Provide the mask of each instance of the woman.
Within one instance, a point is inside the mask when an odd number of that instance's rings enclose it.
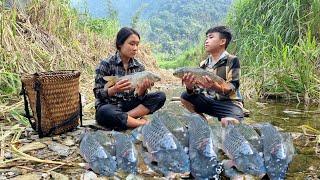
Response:
[[[94,92],[96,100],[96,121],[101,125],[111,129],[124,130],[128,128],[134,128],[146,124],[148,120],[141,118],[145,115],[150,114],[161,108],[164,104],[166,97],[164,93],[162,92],[147,93],[147,89],[154,85],[146,78],[141,85],[140,83],[134,92],[131,89],[131,83],[126,79],[119,81],[114,85],[110,87],[106,87],[107,81],[102,78],[105,76],[122,76],[137,72],[144,71],[145,69],[144,65],[134,58],[138,51],[138,47],[140,39],[139,33],[132,28],[124,27],[118,33],[116,39],[116,46],[117,50],[115,54],[107,59],[101,61],[96,71]]]

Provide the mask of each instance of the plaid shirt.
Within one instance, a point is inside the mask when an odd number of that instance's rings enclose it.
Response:
[[[205,60],[200,63],[200,67],[207,70],[212,71],[219,76],[223,78],[226,82],[230,84],[231,90],[232,91],[228,94],[217,93],[213,90],[209,90],[208,89],[207,94],[215,99],[220,100],[233,100],[242,101],[242,97],[239,90],[240,82],[240,63],[239,59],[235,56],[230,55],[230,54],[225,51],[222,55],[217,63],[213,65],[212,62],[211,56],[210,56]]]
[[[107,92],[107,88],[105,88],[105,84],[108,82],[103,79],[104,76],[123,76],[136,72],[140,72],[145,70],[145,69],[144,65],[139,62],[138,60],[133,58],[129,60],[128,68],[127,72],[124,68],[118,50],[115,55],[112,56],[107,59],[103,59],[100,63],[96,69],[95,85],[93,90],[96,99],[95,106],[97,107],[103,104],[107,104],[109,103],[116,104],[120,101],[129,99],[134,96],[134,92],[133,91],[120,93],[116,93],[115,96],[109,96]]]

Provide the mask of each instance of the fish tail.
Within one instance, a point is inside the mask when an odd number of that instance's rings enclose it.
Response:
[[[115,85],[118,79],[118,77],[116,76],[105,76],[102,78],[106,81],[107,81],[106,85],[108,88],[114,85],[114,83]]]

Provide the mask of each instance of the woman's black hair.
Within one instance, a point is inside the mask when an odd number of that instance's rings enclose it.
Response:
[[[124,43],[130,35],[134,34],[138,36],[140,40],[140,36],[139,33],[135,30],[131,28],[127,27],[122,27],[124,28],[121,28],[117,34],[116,41],[116,47],[119,51],[120,50],[120,46],[124,44]]]

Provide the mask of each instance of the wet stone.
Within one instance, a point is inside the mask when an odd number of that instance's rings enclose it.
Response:
[[[30,138],[32,140],[38,140],[39,139],[39,135],[31,135]]]
[[[32,142],[32,140],[26,139],[20,139],[19,142],[22,143],[28,143]]]
[[[63,140],[65,141],[62,141],[62,145],[63,144],[67,146],[71,146],[75,145],[75,142],[72,137],[68,136]]]
[[[60,137],[58,136],[54,136],[53,138],[52,136],[52,141],[59,141],[60,139]]]
[[[71,154],[71,151],[69,147],[65,145],[54,142],[53,142],[49,144],[48,143],[48,148],[53,151],[60,155],[61,156],[67,156]]]
[[[10,152],[6,152],[4,155],[5,158],[8,159],[12,159],[13,157],[12,153]]]

